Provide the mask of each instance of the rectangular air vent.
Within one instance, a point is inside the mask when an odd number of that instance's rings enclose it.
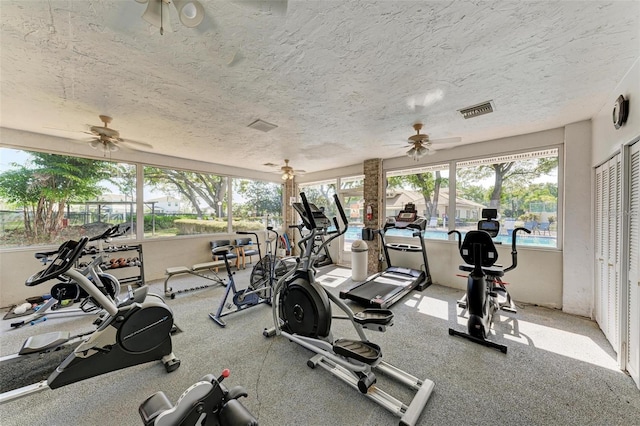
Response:
[[[278,127],[279,126],[264,121],[260,119],[255,120],[255,121],[248,125],[248,127],[264,132],[267,132],[272,130]]]
[[[466,119],[473,118],[482,115],[486,114],[491,113],[495,110],[494,105],[492,100],[490,100],[479,104],[458,110],[459,113]]]

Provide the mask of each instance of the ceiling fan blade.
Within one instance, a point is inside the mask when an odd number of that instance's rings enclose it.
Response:
[[[463,139],[460,137],[452,137],[450,138],[445,138],[429,140],[430,144],[441,144],[456,143],[461,141]]]
[[[170,20],[170,14],[169,5],[162,0],[148,0],[147,7],[145,11],[141,17],[150,24],[159,28],[163,27],[165,31],[171,32]]]
[[[286,16],[288,5],[288,0],[249,0],[237,2],[250,7],[264,13],[271,13],[277,16]]]
[[[130,146],[137,146],[149,148],[154,148],[151,144],[144,142],[126,139],[120,139],[119,138],[118,143]]]

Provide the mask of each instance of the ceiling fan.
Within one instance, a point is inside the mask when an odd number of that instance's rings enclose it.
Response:
[[[177,10],[180,22],[188,28],[194,28],[201,24],[205,16],[205,12],[204,8],[200,2],[196,0],[135,0],[139,3],[147,3],[147,8],[141,17],[150,24],[160,28],[160,34],[163,35],[165,27],[171,32],[170,21],[170,12],[169,4],[173,3]]]
[[[112,122],[112,117],[104,115],[99,115],[100,120],[103,122],[104,126],[90,126],[88,134],[91,134],[95,137],[90,142],[91,147],[95,149],[103,149],[104,153],[109,152],[118,151],[121,145],[125,144],[145,146],[152,149],[152,145],[142,142],[121,139],[118,131],[107,126]]]
[[[283,181],[292,180],[296,174],[300,175],[306,172],[303,170],[294,170],[289,164],[289,160],[285,158],[285,165],[281,166],[279,170],[281,177]],[[271,163],[266,163],[265,166],[273,167],[278,165]]]
[[[409,137],[408,142],[410,145],[410,149],[405,153],[410,157],[416,161],[418,161],[427,155],[431,155],[435,154],[436,150],[432,145],[436,144],[453,143],[458,142],[462,139],[458,137],[431,140],[429,135],[419,133],[423,126],[423,124],[419,122],[413,124],[413,127],[416,132],[416,134]]]

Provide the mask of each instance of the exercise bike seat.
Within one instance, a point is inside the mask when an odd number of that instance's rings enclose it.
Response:
[[[504,276],[504,271],[501,267],[493,265],[495,266],[486,266],[488,267],[483,266],[482,271],[487,275],[491,276],[500,277]],[[470,264],[461,264],[459,267],[460,271],[471,272],[476,268]]]
[[[230,399],[223,407],[220,411],[219,418],[221,425],[254,426],[258,426],[258,421],[253,416],[237,399]]]
[[[147,398],[139,407],[139,413],[145,426],[152,426],[159,415],[164,412],[173,408],[173,404],[169,400],[164,392],[160,391]]]

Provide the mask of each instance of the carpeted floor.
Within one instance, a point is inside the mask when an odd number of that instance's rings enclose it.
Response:
[[[465,331],[465,321],[455,303],[462,294],[459,290],[433,285],[422,292],[413,292],[392,307],[396,322],[385,333],[367,332],[370,340],[380,345],[386,361],[420,378],[427,378],[435,382],[435,389],[418,423],[422,425],[508,425],[640,425],[640,393],[631,379],[616,368],[616,356],[595,322],[553,310],[531,306],[520,306],[517,314],[502,313],[495,324],[494,340],[509,346],[509,353],[505,354],[447,334],[449,326]],[[225,317],[227,328],[218,327],[207,315],[215,311],[224,292],[223,286],[178,295],[168,303],[182,332],[173,337],[174,352],[182,361],[181,368],[168,374],[160,362],[136,366],[54,390],[44,391],[0,406],[1,426],[26,425],[139,425],[138,406],[150,394],[162,389],[174,402],[186,388],[206,374],[218,374],[224,367],[232,370],[227,385],[244,385],[250,395],[242,403],[265,425],[393,425],[399,419],[321,369],[309,369],[306,364],[311,352],[281,337],[266,339],[261,332],[273,322],[270,306],[262,305]],[[10,331],[9,321],[0,321],[0,354],[6,355],[17,351],[29,335],[59,330],[87,331],[95,315],[48,321]],[[327,267],[320,279],[327,289],[335,292],[351,284],[349,269]],[[412,393],[386,378],[379,377],[378,385],[403,401],[409,401]],[[355,337],[352,327],[345,321],[334,321],[334,337]],[[203,279],[188,276],[173,278],[173,288],[197,286]],[[248,280],[249,270],[236,273],[236,283],[242,288]],[[162,293],[162,280],[149,284],[153,292]]]

